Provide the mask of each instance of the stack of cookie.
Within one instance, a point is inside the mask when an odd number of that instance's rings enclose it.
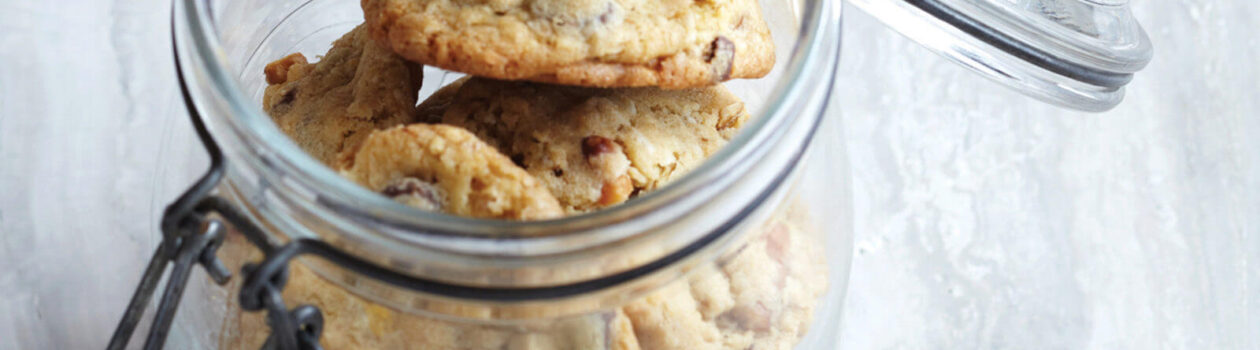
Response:
[[[773,44],[756,0],[361,0],[366,22],[340,38],[316,64],[297,53],[267,64],[264,108],[284,133],[315,158],[362,186],[416,208],[469,217],[518,220],[548,219],[606,208],[660,187],[699,165],[727,143],[749,117],[742,102],[719,84],[726,79],[764,77],[774,64]],[[393,312],[319,278],[303,266],[294,264],[284,298],[321,305],[329,321],[322,337],[326,348],[549,349],[789,349],[804,333],[826,282],[820,247],[805,231],[797,209],[790,205],[773,218],[740,249],[643,298],[620,307],[538,328],[495,327]],[[257,314],[240,314],[237,330],[225,332],[224,348],[254,348],[266,335],[265,321]],[[418,103],[423,65],[469,74]]]
[[[320,61],[313,64],[297,53],[268,64],[264,107],[280,128],[308,153],[357,183],[415,207],[469,217],[526,220],[553,218],[612,206],[659,187],[694,168],[727,142],[748,117],[742,102],[718,83],[735,78],[754,78],[766,75],[774,63],[773,44],[756,0],[362,0],[366,22],[340,38]],[[416,106],[422,78],[422,64],[471,75],[442,88]]]

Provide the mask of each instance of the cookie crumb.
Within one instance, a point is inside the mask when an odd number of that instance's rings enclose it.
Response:
[[[267,83],[273,85],[283,83],[289,81],[289,72],[291,67],[297,64],[305,65],[309,63],[301,53],[293,53],[281,59],[271,62],[265,66],[264,71]]]
[[[633,183],[628,175],[623,174],[612,180],[606,180],[601,187],[601,196],[597,203],[602,206],[608,206],[623,202],[629,198],[632,192],[636,190],[633,186]]]

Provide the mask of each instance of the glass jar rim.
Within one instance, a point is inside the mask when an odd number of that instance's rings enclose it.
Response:
[[[271,165],[287,171],[292,181],[320,190],[326,205],[336,207],[349,218],[370,220],[394,231],[406,233],[387,237],[395,241],[422,242],[427,248],[476,255],[499,255],[505,243],[515,245],[514,251],[526,251],[541,255],[574,250],[616,242],[642,232],[642,227],[663,224],[686,214],[730,184],[731,173],[740,163],[756,160],[781,138],[786,127],[802,116],[791,114],[790,104],[807,93],[809,79],[801,79],[824,65],[834,65],[837,59],[824,50],[826,37],[822,35],[828,20],[838,22],[840,5],[827,0],[805,1],[797,34],[798,40],[785,67],[783,76],[776,81],[766,103],[730,142],[698,167],[666,186],[613,207],[588,213],[541,221],[512,221],[467,218],[418,210],[387,199],[344,178],[303,151],[278,129],[257,103],[246,96],[232,71],[213,27],[215,23],[207,1],[182,0],[174,20],[185,22],[191,42],[190,49],[200,58],[184,67],[197,65],[217,93],[227,100],[233,117],[226,118],[237,136],[252,144],[266,146],[260,151],[276,157]]]

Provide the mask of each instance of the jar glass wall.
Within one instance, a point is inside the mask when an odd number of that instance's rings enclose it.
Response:
[[[708,162],[670,185],[611,209],[558,220],[523,223],[456,218],[407,208],[357,187],[303,154],[274,127],[259,106],[264,86],[262,65],[295,51],[317,58],[333,40],[363,20],[356,0],[318,0],[294,3],[262,1],[178,1],[176,7],[177,54],[198,109],[227,156],[230,170],[220,193],[234,201],[278,243],[296,237],[319,238],[351,254],[405,274],[446,283],[491,288],[540,288],[569,285],[640,270],[634,278],[584,293],[522,302],[490,301],[398,289],[314,258],[301,259],[284,294],[291,304],[311,303],[325,310],[325,346],[433,347],[454,346],[570,348],[670,348],[684,348],[696,341],[727,347],[789,348],[800,341],[803,349],[834,342],[851,252],[847,164],[838,124],[819,124],[839,52],[839,2],[818,1],[763,1],[763,10],[774,36],[779,62],[767,78],[726,83],[753,115],[744,130]],[[235,284],[222,289],[195,282],[177,321],[170,346],[245,348],[258,346],[267,328],[260,315],[242,313],[232,304]],[[421,99],[459,75],[427,68]],[[234,236],[223,253],[234,266],[257,257]],[[192,332],[207,324],[220,325],[221,335]]]

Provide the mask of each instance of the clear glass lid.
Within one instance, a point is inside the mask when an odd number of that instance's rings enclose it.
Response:
[[[1133,17],[1127,0],[850,0],[856,5],[905,35],[950,59],[1031,96],[1066,107],[1088,111],[1106,111],[1122,101],[1125,86],[1152,58],[1152,49],[1149,37]]]

